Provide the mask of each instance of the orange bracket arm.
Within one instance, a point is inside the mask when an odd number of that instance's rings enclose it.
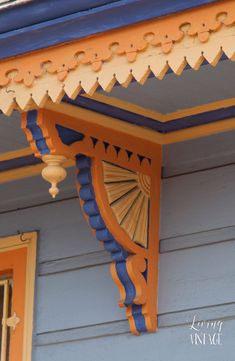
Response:
[[[159,230],[160,187],[161,173],[161,146],[142,139],[140,129],[140,136],[124,133],[120,130],[107,129],[102,124],[92,125],[86,120],[79,120],[67,115],[42,109],[23,114],[22,126],[35,155],[41,158],[45,155],[59,155],[76,160],[77,176],[77,187],[82,209],[89,224],[98,240],[103,242],[105,249],[110,252],[112,258],[111,273],[114,281],[118,287],[120,294],[119,307],[126,307],[126,312],[132,333],[137,335],[142,332],[154,332],[157,327],[157,298],[158,276]]]

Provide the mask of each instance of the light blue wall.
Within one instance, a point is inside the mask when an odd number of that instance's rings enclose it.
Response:
[[[235,135],[231,134],[167,147],[164,156],[164,177],[162,182],[160,266],[159,287],[159,329],[157,333],[135,337],[130,334],[124,311],[117,306],[118,292],[109,275],[110,257],[93,237],[80,212],[80,207],[73,188],[72,177],[66,183],[60,199],[51,203],[47,194],[47,185],[38,177],[1,186],[0,225],[0,236],[13,234],[19,231],[40,230],[39,238],[33,357],[33,361],[125,361],[129,360],[142,361],[232,361],[235,354],[235,286],[235,166],[231,161],[234,157],[233,147]],[[191,344],[189,326],[195,314],[199,320],[223,320],[222,339],[222,346],[196,346]]]

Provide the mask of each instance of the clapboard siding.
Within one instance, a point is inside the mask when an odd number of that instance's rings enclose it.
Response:
[[[108,252],[104,250],[99,251],[91,252],[84,254],[55,260],[47,261],[40,264],[38,273],[40,276],[59,273],[74,270],[80,269],[88,267],[92,267],[95,265],[100,265],[107,264],[111,262],[111,257]]]
[[[233,287],[235,280],[235,268],[234,264],[235,246],[235,242],[219,244],[167,253],[160,256],[159,297],[159,313],[166,313],[188,309],[192,309],[231,302],[235,302],[235,287]]]
[[[235,203],[235,165],[226,166],[191,174],[182,175],[163,180],[162,207],[161,220],[161,238],[165,238],[204,231],[219,228],[231,226],[235,223],[234,217]]]
[[[123,320],[119,321],[117,320],[114,322],[110,322],[94,325],[63,330],[58,330],[54,332],[49,332],[38,334],[35,341],[35,347],[42,346],[49,346],[53,344],[58,344],[66,342],[82,341],[99,337],[104,337],[116,335],[125,334],[128,336],[129,332],[128,320]],[[188,328],[190,326],[195,315],[198,321],[217,320],[223,320],[224,324],[229,319],[234,319],[235,309],[235,303],[227,303],[225,304],[216,306],[200,308],[200,309],[185,310],[168,314],[160,314],[158,317],[158,326],[160,331],[163,328],[183,325]]]
[[[227,242],[235,241],[235,226],[234,226],[191,234],[165,239],[160,239],[160,253],[172,252],[183,249],[199,247],[205,245]],[[40,276],[52,274],[89,267],[96,265],[100,265],[110,263],[110,257],[109,253],[102,249],[102,250],[97,251],[70,257],[63,258],[54,260],[43,261],[39,266],[38,273]]]
[[[235,225],[226,227],[205,231],[178,236],[170,238],[162,238],[160,242],[160,251],[161,253],[174,251],[178,249],[178,250],[188,248],[192,248],[202,246],[208,244],[219,243],[231,241],[235,241]]]
[[[48,195],[49,183],[47,183],[40,177],[29,177],[31,178],[22,179],[16,182],[5,183],[1,184],[0,191],[0,214],[13,211],[20,209],[31,207],[35,207],[42,204],[46,204],[52,201]],[[66,199],[77,196],[76,190],[74,186],[75,178],[75,172],[72,168],[68,170],[68,176],[62,184],[62,190],[57,197],[56,201]]]
[[[177,361],[195,361],[199,359],[207,361],[229,361],[235,350],[233,337],[235,324],[235,264],[234,260],[235,248],[235,168],[232,145],[234,134],[226,134],[227,146],[220,145],[221,136],[208,138],[208,146],[204,140],[193,141],[167,147],[164,153],[164,167],[162,184],[161,209],[159,280],[159,330],[157,334],[141,336],[137,338],[130,335],[124,309],[118,309],[118,291],[111,278],[109,270],[110,256],[103,250],[102,246],[93,236],[82,215],[74,184],[74,173],[71,169],[57,201],[51,201],[47,193],[48,185],[38,177],[2,185],[0,189],[0,236],[14,234],[18,231],[39,230],[38,261],[36,287],[33,361],[87,361],[126,360],[130,359],[152,361],[172,360]],[[211,319],[224,319],[224,347],[196,347],[191,345],[189,325],[195,313],[200,320]],[[198,142],[199,152],[195,147]]]
[[[109,337],[101,337],[90,340],[84,340],[80,342],[75,341],[41,347],[35,347],[34,361],[72,361],[76,360],[81,361],[103,361],[107,360],[118,361],[122,360],[149,361],[163,361],[167,360],[182,361],[196,361],[200,360],[205,361],[222,361],[233,360],[235,352],[234,334],[235,320],[227,320],[224,324],[223,333],[224,337],[222,338],[223,342],[223,346],[193,346],[190,342],[190,329],[186,326],[171,327],[161,328],[157,334],[142,335],[141,337],[134,337],[130,335],[116,335]]]
[[[77,271],[70,271],[60,274],[40,277],[38,283],[38,301],[36,311],[37,315],[37,333],[43,333],[56,330],[67,329],[89,325],[100,324],[107,322],[111,322],[125,318],[124,311],[117,307],[117,303],[119,295],[117,290],[111,279],[108,265],[85,268]]]
[[[199,139],[195,139],[187,141],[164,146],[163,159],[163,177],[171,177],[179,174],[183,174],[205,169],[227,165],[235,162],[235,150],[234,146],[235,142],[235,131],[231,131],[231,132],[219,134],[208,137],[204,137]]]
[[[228,303],[235,303],[235,268],[234,264],[235,242],[229,242],[224,244],[209,245],[195,249],[189,249],[167,253],[160,255],[159,294],[159,315],[163,314],[218,305]],[[117,306],[118,294],[115,286],[112,282],[107,264],[94,267],[90,267],[63,273],[59,273],[40,277],[38,284],[37,325],[37,333],[41,333],[115,321],[125,319],[124,310],[120,310]],[[63,315],[66,308],[66,317]]]
[[[87,225],[81,212],[79,202],[77,198],[74,199],[65,200],[42,205],[35,207],[30,207],[13,212],[5,213],[0,216],[0,235],[3,236],[17,233],[17,231],[38,230],[40,233],[39,237],[40,241],[39,246],[39,255],[38,253],[39,262],[46,262],[49,260],[61,259],[102,249],[100,243],[95,241],[88,226]]]

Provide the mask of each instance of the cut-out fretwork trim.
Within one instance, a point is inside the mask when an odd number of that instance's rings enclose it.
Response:
[[[69,97],[75,99],[81,90],[92,95],[99,86],[106,91],[110,91],[116,82],[127,87],[133,79],[143,84],[151,73],[161,80],[169,69],[180,75],[187,65],[197,70],[205,60],[214,67],[224,53],[229,59],[234,60],[235,46],[234,42],[235,28],[235,11],[234,0],[226,0],[165,17],[156,19],[129,27],[106,33],[90,38],[52,48],[44,49],[38,52],[2,61],[0,68],[0,108],[5,114],[10,114],[14,107],[18,107],[22,110],[32,109],[36,106],[43,107],[48,98],[55,102],[60,102],[65,94]]]

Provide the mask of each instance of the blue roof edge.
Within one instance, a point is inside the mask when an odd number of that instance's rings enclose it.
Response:
[[[55,5],[55,0],[41,0],[24,3],[26,4],[11,7],[0,12],[0,59],[8,58],[30,52],[67,42],[76,40],[111,30],[159,17],[215,2],[219,0],[192,0],[188,1],[182,0],[142,0],[89,0],[89,10],[87,7],[87,1],[68,0],[65,2],[60,1]],[[50,11],[53,6],[57,8]]]

